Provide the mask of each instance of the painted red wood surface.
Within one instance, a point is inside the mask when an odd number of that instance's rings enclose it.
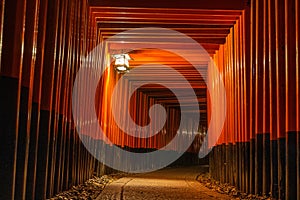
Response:
[[[0,180],[4,192],[0,194],[0,199],[44,199],[76,184],[81,183],[92,175],[91,168],[100,174],[106,168],[88,153],[79,139],[72,117],[72,92],[74,80],[84,58],[98,45],[111,36],[132,28],[158,26],[179,31],[188,35],[201,44],[207,51],[212,61],[198,60],[203,72],[202,76],[184,59],[170,52],[152,48],[153,44],[132,54],[133,60],[129,62],[133,68],[151,62],[168,65],[180,72],[191,84],[197,96],[201,118],[200,122],[190,122],[186,125],[192,134],[204,133],[211,123],[212,133],[208,146],[215,146],[212,156],[211,168],[212,175],[219,180],[233,184],[243,191],[262,194],[271,192],[275,198],[290,199],[299,195],[299,140],[300,123],[299,16],[299,0],[262,0],[240,1],[233,0],[216,4],[217,0],[191,5],[181,2],[172,5],[156,2],[150,5],[140,1],[130,1],[125,8],[115,1],[59,0],[50,1],[30,0],[22,1],[18,0],[6,1],[2,0],[0,6],[0,64],[1,114],[0,133],[2,137],[0,156]],[[157,103],[166,107],[167,121],[162,130],[155,136],[145,139],[130,136],[119,128],[111,112],[112,93],[115,85],[122,75],[116,73],[111,63],[106,64],[110,67],[99,82],[95,106],[100,124],[110,141],[103,141],[110,145],[113,143],[122,147],[156,149],[163,147],[172,140],[177,131],[181,116],[178,101],[168,88],[155,84],[146,85],[138,89],[130,99],[130,113],[133,120],[141,126],[149,123],[149,108]],[[112,52],[143,47],[133,41],[147,37],[139,34],[124,34],[122,38],[103,46],[94,61],[104,62],[111,59]],[[151,69],[142,74],[145,78],[150,79],[158,74],[164,79],[174,83],[174,88],[183,86],[174,78],[174,74],[166,74],[160,69]],[[141,74],[133,75],[121,87],[123,91],[117,94],[118,99],[127,98],[129,86],[141,83]],[[215,138],[218,126],[222,123],[219,116],[212,122],[210,117],[224,111],[225,103],[227,110],[225,122],[220,137]],[[87,131],[87,141],[93,145],[103,140],[93,133]],[[175,40],[167,45],[182,50],[182,45]],[[208,91],[203,79],[205,76],[209,84],[214,85],[214,90]],[[88,114],[87,105],[80,105],[80,114]],[[219,93],[222,83],[226,90],[226,100]],[[179,129],[180,138],[192,136]],[[176,143],[171,149],[180,149],[182,144]],[[220,76],[212,68],[213,63],[217,66]],[[126,120],[125,110],[121,110],[120,115]],[[188,151],[197,152],[199,148],[191,147]],[[200,56],[191,52],[191,56],[196,59]],[[96,149],[100,153],[105,154],[104,149]],[[219,104],[213,104],[213,99],[218,99]],[[86,80],[92,78],[93,74],[89,74]],[[159,117],[154,123],[163,119]],[[87,85],[86,92],[91,89]]]

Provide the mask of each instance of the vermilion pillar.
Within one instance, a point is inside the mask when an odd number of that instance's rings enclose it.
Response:
[[[250,184],[249,190],[250,194],[255,192],[255,140],[255,108],[256,97],[255,88],[256,73],[255,62],[255,46],[256,36],[255,32],[256,24],[256,1],[251,1],[251,5],[250,24],[250,76],[250,80],[249,84],[250,94],[250,110],[249,115],[250,123],[249,127],[250,137],[250,175],[249,186]]]
[[[297,162],[295,162],[297,159],[297,134],[296,109],[296,66],[296,50],[295,45],[296,37],[295,26],[296,28],[295,19],[295,0],[286,0],[285,3],[285,66],[285,71],[286,93],[285,97],[286,99],[286,125],[286,161],[286,198],[291,199],[297,196],[297,190],[299,190],[299,184],[297,187],[297,173]]]
[[[269,77],[270,79],[269,72],[269,32],[268,25],[269,19],[268,10],[269,4],[268,0],[264,0],[263,3],[263,23],[262,21],[264,29],[263,34],[263,57],[262,55],[263,63],[263,89],[262,87],[263,93],[263,122],[262,120],[263,126],[263,142],[262,146],[263,156],[262,161],[263,159],[262,178],[262,193],[264,194],[268,194],[270,190],[270,134],[270,92]]]
[[[44,134],[39,134],[38,160],[39,160],[47,164],[38,163],[37,170],[37,177],[36,192],[37,190],[36,198],[46,198],[47,185],[50,188],[50,180],[48,184],[48,177],[49,171],[51,175],[51,167],[49,167],[48,166],[50,159],[50,166],[51,166],[51,159],[49,158],[50,148],[51,131],[52,115],[52,110],[53,106],[52,104],[54,80],[55,58],[57,37],[58,15],[58,11],[59,5],[58,1],[52,1],[48,2],[46,36],[47,40],[45,40],[45,54],[46,54],[43,65],[44,65],[43,69],[42,86],[41,102],[40,121],[39,132]],[[48,189],[48,195],[51,193]]]
[[[296,115],[297,133],[297,159],[297,184],[299,187],[300,183],[300,137],[300,122],[299,124],[300,118],[300,68],[299,70],[300,65],[300,61],[299,46],[300,46],[299,33],[300,13],[299,15],[300,8],[300,4],[299,0],[296,0],[295,3],[295,29],[296,35],[295,33],[296,51],[296,109],[297,117]],[[300,191],[298,188],[297,193],[297,198],[300,199]]]
[[[250,62],[251,56],[249,52],[250,51],[251,43],[250,37],[251,35],[250,30],[251,12],[251,8],[248,4],[245,8],[243,22],[243,35],[244,41],[243,39],[244,45],[243,53],[244,61],[244,76],[243,74],[244,80],[244,109],[245,117],[244,115],[245,130],[244,134],[245,140],[245,150],[244,154],[245,160],[244,167],[245,165],[245,191],[248,192],[250,191],[250,139],[251,135],[250,128],[250,106],[251,102],[250,93],[250,87],[251,85],[250,78],[252,71]]]
[[[1,39],[2,49],[1,53],[0,82],[0,122],[1,120],[0,129],[1,138],[0,153],[0,184],[2,187],[0,197],[0,199],[14,199],[15,188],[16,166],[17,151],[19,128],[19,110],[21,91],[21,84],[23,60],[22,61],[24,45],[24,33],[26,1],[20,0],[13,0],[11,1],[1,1],[1,28],[3,32]]]
[[[278,198],[278,161],[277,138],[277,103],[276,96],[277,98],[276,91],[276,59],[277,61],[276,54],[276,33],[276,26],[275,21],[276,17],[275,6],[275,1],[268,0],[268,35],[269,53],[268,51],[269,57],[269,87],[270,91],[269,95],[270,103],[270,137],[271,141],[270,146],[271,161],[270,159],[271,167],[271,186],[270,190],[273,197]]]
[[[36,56],[37,35],[38,21],[38,16],[39,2],[35,0],[27,0],[26,3],[25,29],[24,40],[24,47],[22,75],[21,88],[20,104],[19,123],[19,128],[17,158],[17,169],[16,178],[15,199],[25,199],[27,183],[28,171],[30,171],[31,177],[33,174],[31,170],[33,168],[28,168],[29,156],[29,144],[31,136],[31,126],[33,94],[34,75],[34,71]]]
[[[31,119],[30,132],[30,142],[28,163],[28,167],[26,193],[26,199],[35,199],[35,192],[37,172],[37,165],[38,161],[37,157],[38,153],[39,123],[40,115],[40,104],[42,81],[43,68],[44,52],[44,47],[46,28],[46,19],[47,5],[47,1],[40,1],[42,2],[37,1],[38,10],[39,16],[35,19],[38,24],[38,30],[35,36],[37,41],[35,46],[36,50],[34,70],[33,86],[32,103]]]
[[[285,105],[286,100],[285,99],[285,87],[286,89],[285,80],[285,32],[281,30],[285,30],[284,20],[285,18],[285,9],[283,9],[285,6],[285,0],[275,0],[275,15],[276,37],[276,88],[277,114],[276,112],[277,118],[277,123],[276,121],[277,126],[278,148],[278,198],[283,199],[285,198],[285,173],[286,159],[285,150],[286,152],[285,145],[285,118],[286,114]]]

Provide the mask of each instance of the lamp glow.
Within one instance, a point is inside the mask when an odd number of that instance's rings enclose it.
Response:
[[[114,64],[115,70],[119,72],[120,73],[124,73],[129,71],[129,62],[130,58],[128,54],[119,54],[112,56],[115,58],[115,62]]]

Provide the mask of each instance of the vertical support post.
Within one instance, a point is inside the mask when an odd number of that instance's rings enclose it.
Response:
[[[244,117],[245,125],[245,154],[244,152],[245,160],[245,190],[248,194],[250,191],[250,139],[251,134],[250,129],[250,106],[251,102],[250,93],[250,78],[252,71],[252,67],[250,59],[251,59],[252,55],[249,51],[251,47],[251,43],[250,38],[251,34],[250,30],[251,26],[250,24],[251,18],[251,5],[247,5],[244,11],[244,23],[243,27],[244,37],[244,64],[244,76],[243,74],[244,80],[244,94],[245,100],[244,105],[245,119]]]
[[[269,42],[268,35],[269,37],[268,21],[269,17],[268,12],[269,3],[268,0],[263,0],[263,14],[263,59],[263,89],[263,113],[263,118],[262,122],[263,124],[263,131],[262,129],[263,137],[262,151],[263,156],[262,161],[263,159],[262,168],[262,194],[265,195],[269,195],[270,189],[270,97],[269,74]]]
[[[270,145],[270,155],[271,171],[270,169],[271,175],[271,184],[270,189],[272,197],[278,198],[278,162],[277,139],[277,117],[276,83],[276,33],[276,26],[275,22],[276,16],[275,5],[275,1],[268,0],[268,27],[269,49],[269,74],[270,98],[269,96],[270,102],[270,140],[271,138]]]
[[[2,0],[0,4],[0,72],[1,70],[1,60],[3,41],[3,26],[4,18],[5,14],[4,16],[5,6],[5,0]]]
[[[295,113],[296,108],[296,49],[295,42],[296,38],[295,21],[295,0],[285,0],[285,63],[285,70],[286,96],[285,94],[286,102],[286,108],[285,122],[286,130],[286,184],[285,188],[286,192],[286,199],[291,199],[297,196],[297,190],[300,188],[297,185],[297,163],[295,162],[297,159],[297,142],[296,111]]]
[[[36,55],[37,35],[38,17],[39,1],[33,0],[28,0],[26,3],[26,7],[24,43],[23,66],[22,71],[21,94],[20,102],[19,125],[18,145],[16,185],[15,199],[25,199],[26,193],[26,180],[28,176],[28,172],[32,168],[28,168],[29,146],[31,135],[31,120],[33,95],[34,73]]]
[[[36,179],[37,175],[38,151],[39,129],[40,119],[40,103],[41,99],[42,79],[43,70],[44,52],[45,43],[46,27],[47,5],[47,0],[45,1],[41,1],[39,5],[38,27],[36,53],[36,58],[34,75],[33,96],[33,100],[31,120],[31,128],[30,141],[28,169],[33,169],[28,172],[27,180],[26,195],[26,199],[35,199],[35,195],[36,191],[35,189],[37,180]]]
[[[256,22],[256,8],[256,1],[251,1],[251,6],[250,27],[250,70],[251,68],[250,75],[250,102],[250,117],[249,115],[250,123],[249,129],[250,131],[250,159],[250,171],[250,183],[249,192],[254,194],[255,190],[255,160],[252,158],[255,158],[255,105],[255,101],[256,97],[255,90],[255,79],[256,75],[255,60],[255,46],[256,36],[255,32]]]
[[[51,102],[53,95],[54,70],[55,68],[54,64],[55,60],[56,46],[56,38],[57,29],[58,11],[59,5],[58,0],[53,1],[48,1],[47,22],[46,32],[45,47],[45,52],[47,52],[47,57],[45,55],[42,81],[42,85],[41,104],[39,133],[38,160],[39,160],[37,168],[36,199],[42,199],[46,198],[46,192],[50,192],[47,190],[47,186],[52,185],[47,177],[48,175],[48,166],[50,159],[49,160],[50,142],[51,129],[52,117],[52,110],[53,106]]]
[[[25,24],[26,6],[26,1],[20,0],[9,1],[1,2],[1,56],[0,79],[0,119],[1,123],[0,128],[1,139],[0,146],[0,182],[1,188],[0,199],[15,199],[15,185],[17,157],[17,152],[19,128],[19,110],[21,90],[22,70],[23,62],[24,36],[25,32],[24,28]]]
[[[262,175],[263,159],[263,114],[265,111],[263,105],[263,99],[264,95],[263,86],[263,57],[264,51],[263,44],[263,35],[264,31],[263,22],[263,10],[264,12],[263,5],[263,1],[259,0],[256,0],[256,14],[255,33],[256,37],[255,38],[255,69],[256,73],[255,80],[255,132],[256,136],[255,145],[255,194],[262,194],[262,181],[263,173]]]
[[[285,43],[284,45],[285,39],[285,34],[283,30],[285,29],[284,22],[285,16],[285,12],[284,8],[285,4],[284,0],[275,0],[275,8],[276,38],[276,88],[277,122],[276,121],[277,126],[278,148],[278,199],[285,199],[285,177],[286,157],[285,150],[286,152],[285,145],[285,101],[286,103],[285,96],[285,87],[286,89],[285,80]]]
[[[299,70],[300,64],[300,58],[299,47],[300,43],[299,36],[299,28],[300,18],[299,9],[300,5],[299,0],[295,0],[295,34],[296,54],[296,115],[297,143],[297,148],[296,146],[297,152],[297,156],[296,160],[297,164],[297,184],[299,187],[300,183],[300,136],[300,68]],[[300,191],[298,188],[297,193],[297,199],[300,199]]]

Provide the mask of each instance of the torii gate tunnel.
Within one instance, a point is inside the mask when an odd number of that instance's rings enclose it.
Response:
[[[183,161],[190,164],[198,162],[198,155],[208,155],[210,174],[215,179],[235,186],[242,191],[259,195],[267,194],[276,199],[300,199],[300,80],[299,27],[300,21],[299,0],[194,0],[180,1],[60,0],[1,0],[0,5],[0,186],[0,199],[45,199],[89,179],[94,173],[101,175],[126,166],[125,171],[141,171],[157,162],[163,167],[171,164],[157,157],[170,158],[170,162],[183,155],[192,155]],[[114,55],[128,53],[130,69],[128,73],[118,73],[114,67]],[[123,157],[122,151],[153,156],[137,163],[135,158]],[[78,74],[82,68],[90,72],[77,80],[88,84],[74,90]],[[94,130],[94,126],[101,127],[103,135]],[[96,83],[92,94],[90,82]],[[156,150],[161,150],[162,156],[156,156]],[[148,138],[146,129],[152,133]],[[93,112],[95,117],[87,118]]]

